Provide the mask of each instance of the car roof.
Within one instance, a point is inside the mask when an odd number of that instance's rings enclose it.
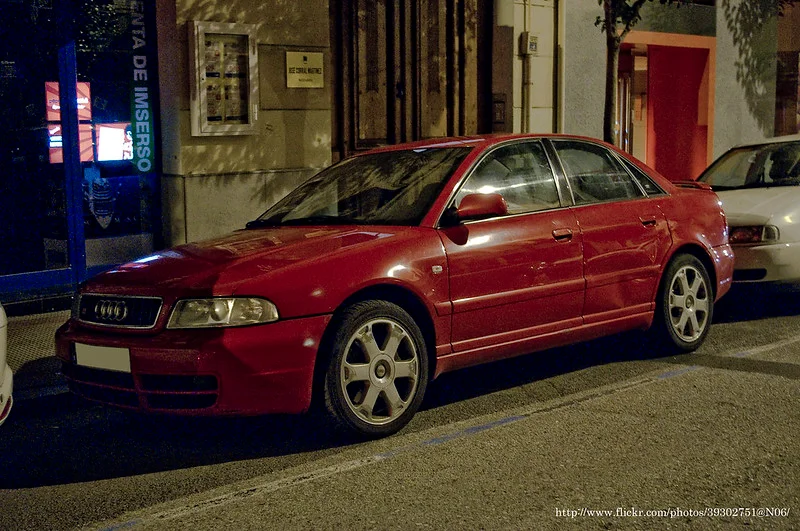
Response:
[[[364,153],[388,152],[415,149],[454,147],[482,147],[511,140],[543,138],[583,140],[596,143],[605,144],[602,140],[583,136],[562,134],[544,133],[531,133],[525,134],[513,133],[497,133],[490,134],[455,137],[441,137],[405,143],[389,145],[374,148]]]
[[[781,143],[785,142],[800,141],[800,134],[796,134],[792,135],[787,135],[770,138],[755,142],[749,142],[736,145],[735,148],[749,147]]]

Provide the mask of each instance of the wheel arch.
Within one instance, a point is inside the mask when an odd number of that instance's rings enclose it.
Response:
[[[436,334],[433,319],[428,309],[422,300],[412,290],[393,284],[376,284],[358,290],[345,299],[334,311],[333,316],[326,328],[321,340],[315,365],[312,386],[312,405],[316,406],[321,405],[322,391],[326,370],[330,356],[330,346],[337,328],[341,322],[341,315],[345,309],[357,303],[370,300],[381,300],[395,304],[407,312],[419,326],[423,336],[428,357],[429,369],[429,381],[434,376],[436,367]]]
[[[658,293],[661,293],[665,279],[664,275],[670,262],[682,254],[688,254],[693,256],[699,260],[705,268],[709,276],[715,301],[718,287],[718,281],[716,269],[713,261],[709,254],[701,245],[693,243],[687,243],[677,248],[669,257],[669,259],[665,261],[661,276],[659,283],[659,289]]]

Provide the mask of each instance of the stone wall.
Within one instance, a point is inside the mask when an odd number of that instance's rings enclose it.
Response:
[[[159,0],[159,49],[163,159],[162,196],[164,242],[166,246],[213,237],[242,227],[306,179],[331,163],[331,73],[328,0],[235,0],[222,3],[201,0]],[[188,22],[193,20],[208,22],[257,24],[258,107],[254,135],[191,136],[190,82],[192,75]],[[286,88],[286,51],[324,53],[324,88]]]

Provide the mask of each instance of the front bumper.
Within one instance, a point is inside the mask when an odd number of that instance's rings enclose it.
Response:
[[[310,407],[314,366],[321,338],[331,316],[326,315],[277,322],[263,325],[233,328],[182,330],[164,330],[154,335],[136,334],[88,329],[71,320],[59,329],[56,335],[56,355],[63,363],[63,371],[72,392],[85,398],[125,408],[190,415],[252,415],[272,413],[300,413]],[[103,362],[104,351],[111,356],[129,356],[122,370],[109,370]],[[85,351],[84,345],[105,348],[95,349],[91,361],[77,353],[76,342]],[[109,368],[120,363],[108,363]]]
[[[744,283],[767,282],[800,282],[800,243],[775,243],[762,245],[737,245],[733,247],[735,262],[734,281]]]
[[[9,366],[6,364],[4,368],[0,368],[0,425],[2,425],[9,416],[13,403],[12,392],[13,394],[13,374]]]

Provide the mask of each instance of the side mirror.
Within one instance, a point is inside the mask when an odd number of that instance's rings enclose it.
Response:
[[[465,195],[461,201],[456,212],[459,221],[473,220],[506,215],[509,211],[505,200],[500,194],[494,193],[483,194],[479,193]]]

